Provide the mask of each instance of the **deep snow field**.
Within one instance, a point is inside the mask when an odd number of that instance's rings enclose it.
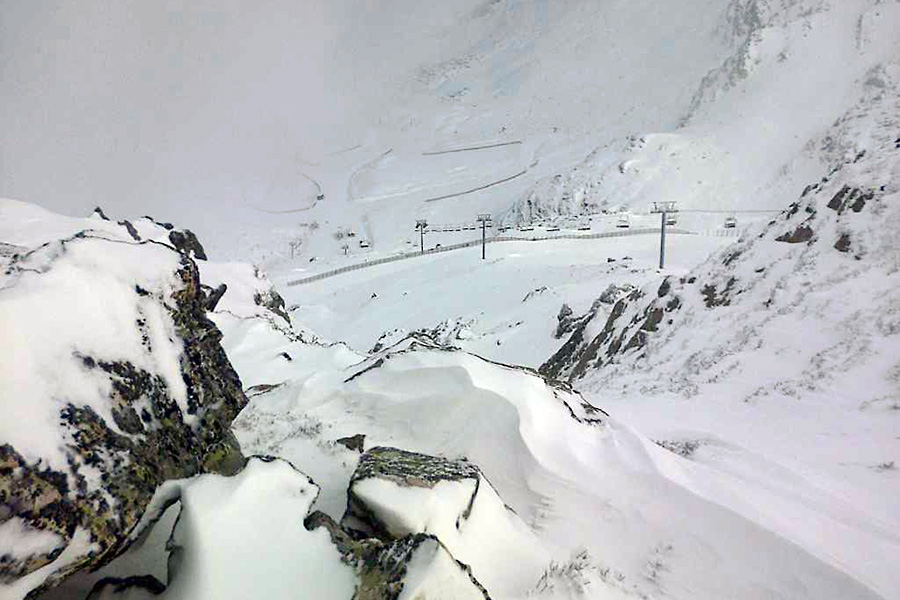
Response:
[[[74,347],[133,362],[159,376],[187,419],[188,396],[176,373],[184,351],[166,312],[130,296],[145,289],[178,292],[167,229],[144,215],[196,231],[210,259],[194,258],[203,285],[228,288],[208,312],[249,401],[230,428],[250,460],[236,476],[205,474],[164,483],[134,531],[131,549],[95,573],[80,572],[29,599],[357,598],[368,564],[351,562],[333,530],[308,525],[319,510],[346,529],[355,497],[394,540],[425,533],[436,536],[411,550],[396,599],[476,598],[513,599],[900,599],[900,169],[900,2],[893,0],[465,0],[447,3],[358,0],[178,5],[127,0],[114,6],[0,6],[0,192],[0,210],[0,323],[3,327],[0,443],[30,448],[34,465],[66,466],[54,411],[68,393],[109,421],[108,390],[71,362]],[[0,573],[0,600],[18,599],[96,547],[81,528],[70,543],[14,516],[0,493],[0,559],[57,549],[50,562],[18,580]],[[366,451],[382,446],[440,457],[466,474],[434,485],[356,475],[362,456],[346,442],[361,433]],[[654,202],[677,202],[677,222],[666,238],[666,266],[659,269],[659,215],[650,212]],[[304,282],[304,278],[419,250],[418,218],[428,220],[424,254]],[[521,238],[451,251],[433,251],[482,238],[473,221],[484,212],[493,218],[487,235]],[[166,589],[145,585],[95,585],[105,577],[154,576]],[[152,345],[130,324],[149,313]],[[285,303],[274,311],[259,300],[274,288]],[[103,478],[83,464],[90,486]],[[619,231],[629,236],[567,239]],[[99,204],[114,221],[88,214]]]

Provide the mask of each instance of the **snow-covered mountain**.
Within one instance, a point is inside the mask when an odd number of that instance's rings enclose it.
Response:
[[[281,1],[249,8],[234,2],[220,9],[164,7],[129,0],[114,11],[71,11],[63,6],[51,15],[8,6],[2,37],[9,93],[2,97],[0,192],[82,216],[98,203],[121,215],[136,213],[135,207],[152,202],[159,218],[179,221],[198,233],[215,256],[273,262],[295,255],[327,262],[344,260],[339,231],[352,229],[371,243],[366,251],[354,244],[350,254],[382,255],[407,247],[416,217],[443,224],[470,221],[480,212],[504,213],[520,196],[542,206],[534,215],[551,215],[584,195],[591,204],[645,208],[654,199],[677,199],[694,208],[779,208],[810,175],[804,146],[844,111],[873,67],[895,52],[896,6],[872,0],[823,1],[699,0],[664,6],[652,1],[468,0],[437,8],[406,1],[382,5],[350,1],[305,3],[303,8]],[[772,185],[775,189],[761,205],[757,190]],[[55,39],[53,53],[42,52],[43,39]],[[784,166],[800,174],[781,182]]]
[[[0,318],[6,355],[0,370],[0,598],[405,598],[900,599],[897,408],[900,403],[900,247],[892,234],[900,222],[900,3],[888,0],[608,0],[472,0],[434,5],[406,0],[192,4],[125,1],[113,7],[0,7],[0,191],[77,217],[67,217],[17,201],[0,201]],[[534,225],[486,248],[447,248],[481,235],[472,222],[481,213],[492,213],[495,225]],[[658,216],[646,210],[662,200],[680,207],[659,268]],[[421,257],[414,222],[429,221]],[[98,203],[111,215],[156,215],[111,222]],[[366,263],[328,278],[330,269]],[[373,263],[404,251],[404,260]]]
[[[682,209],[731,213],[758,210],[780,210],[797,197],[807,183],[845,161],[848,148],[834,140],[832,125],[854,106],[865,103],[891,85],[888,73],[900,53],[897,41],[898,6],[891,3],[860,1],[833,2],[802,0],[775,2],[760,0],[730,1],[716,32],[728,49],[725,59],[701,79],[676,128],[635,131],[633,136],[600,144],[578,164],[538,182],[519,199],[505,217],[509,222],[524,222],[608,210],[630,209],[645,210],[653,202],[676,201]],[[701,229],[711,220],[721,222],[725,215],[685,214],[681,222]]]

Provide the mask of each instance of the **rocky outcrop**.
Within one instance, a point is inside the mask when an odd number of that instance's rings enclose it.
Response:
[[[457,529],[463,529],[471,514],[483,480],[479,468],[465,460],[453,460],[387,447],[375,447],[362,455],[348,487],[347,505],[340,527],[322,515],[312,517],[312,522],[327,527],[340,551],[360,568],[360,586],[355,597],[359,599],[394,599],[410,584],[407,597],[429,597],[429,588],[451,586],[454,598],[489,598],[488,592],[472,573],[471,567],[457,559],[441,539],[442,525],[429,528],[421,519],[434,519],[433,525],[449,518]],[[428,507],[438,505],[426,499],[423,493],[429,496],[443,496],[450,506],[446,514],[431,513]],[[403,502],[404,490],[412,490],[420,505],[412,508]],[[409,573],[411,567],[417,571],[414,576]],[[453,488],[441,487],[448,482]],[[392,491],[382,489],[385,483]]]
[[[521,572],[535,571],[546,562],[547,555],[533,533],[503,501],[478,467],[464,458],[451,459],[388,447],[374,447],[362,455],[348,487],[346,508],[340,527],[352,541],[378,540],[389,553],[414,544],[431,543],[427,569],[449,570],[456,580],[464,573],[474,586],[488,596],[485,590],[497,595],[508,596],[526,592],[498,574],[512,565]],[[428,579],[421,573],[412,579],[419,582]],[[469,585],[461,597],[473,597]],[[432,542],[426,542],[423,533],[433,537]]]
[[[587,366],[580,365],[581,359],[586,355],[585,346],[595,340],[585,340],[585,334],[587,326],[603,316],[604,305],[615,305],[620,299],[628,296],[636,291],[633,285],[625,284],[620,286],[611,283],[593,303],[589,311],[583,315],[576,317],[570,313],[566,315],[564,310],[560,311],[555,337],[558,339],[566,335],[570,336],[558,351],[539,368],[540,374],[551,379],[562,379],[564,374],[572,373],[577,364],[579,371]],[[612,314],[616,313],[616,306],[612,307]]]
[[[285,301],[273,287],[263,292],[257,292],[254,296],[254,301],[257,305],[267,309],[278,316],[285,320],[289,326],[291,321],[289,316],[285,309]]]
[[[180,252],[186,256],[201,260],[207,260],[206,254],[202,246],[194,233],[187,229],[181,231],[172,229],[169,233],[168,238],[172,245]]]
[[[598,378],[611,378],[622,369],[657,369],[653,382],[640,383],[642,391],[666,386],[689,395],[697,392],[695,379],[705,380],[703,373],[730,360],[739,349],[758,350],[764,339],[786,344],[784,355],[814,356],[810,363],[796,368],[804,383],[772,382],[784,390],[800,385],[811,390],[824,375],[825,355],[838,366],[837,352],[827,347],[813,352],[802,336],[784,339],[775,332],[765,337],[759,332],[792,315],[798,322],[816,315],[817,327],[852,332],[846,343],[864,345],[894,329],[877,326],[895,306],[897,286],[891,283],[898,270],[896,244],[885,226],[897,221],[898,157],[893,132],[884,130],[900,106],[897,92],[882,93],[837,122],[828,142],[847,148],[846,159],[819,181],[812,184],[777,217],[716,254],[685,277],[669,277],[620,298],[608,316],[600,315],[574,329],[564,346],[539,369],[543,375],[573,382],[595,372]],[[855,313],[845,312],[846,303],[835,300],[827,312],[820,306],[853,288]],[[725,374],[707,375],[713,382],[742,367],[731,365]],[[704,331],[708,339],[691,339],[688,331]],[[663,365],[671,371],[668,376],[658,371]],[[588,340],[586,330],[600,331]],[[857,141],[863,140],[869,147],[860,149]]]
[[[27,594],[51,585],[77,570],[102,566],[125,550],[155,490],[164,482],[207,472],[232,474],[245,463],[229,425],[247,401],[240,380],[220,345],[221,333],[205,314],[210,301],[202,287],[194,258],[203,253],[198,243],[187,242],[179,252],[157,242],[94,236],[88,230],[13,256],[3,276],[0,305],[12,324],[10,335],[30,342],[17,353],[15,381],[4,389],[0,404],[26,420],[17,426],[32,430],[28,436],[0,429],[0,525],[15,518],[25,525],[20,552],[0,558],[0,584]],[[28,539],[45,539],[55,535],[56,543],[29,550]],[[53,306],[53,314],[42,313],[40,307]],[[23,579],[43,567],[42,575]]]
[[[447,594],[452,591],[454,598],[480,600],[489,600],[490,596],[485,588],[475,579],[469,566],[455,559],[436,536],[422,533],[411,534],[392,541],[385,541],[375,538],[354,539],[326,514],[317,511],[310,514],[304,522],[306,527],[311,530],[325,528],[345,561],[357,569],[358,584],[352,600],[396,600],[403,592],[408,597],[429,597],[435,593]]]
[[[466,461],[446,459],[389,447],[375,447],[362,455],[348,487],[347,507],[341,522],[342,527],[352,535],[359,538],[374,537],[384,540],[391,540],[409,533],[379,518],[365,498],[360,496],[358,487],[361,482],[368,480],[388,481],[399,486],[432,489],[440,482],[466,482],[473,490],[465,506],[460,507],[458,518],[464,520],[469,516],[481,480],[478,468]]]
[[[348,449],[354,451],[361,453],[364,452],[365,434],[356,434],[356,435],[339,438],[335,442],[342,445]]]

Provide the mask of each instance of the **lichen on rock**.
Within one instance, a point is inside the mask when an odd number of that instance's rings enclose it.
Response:
[[[220,344],[221,334],[206,314],[209,301],[192,256],[199,257],[196,246],[189,244],[180,252],[156,241],[135,242],[128,230],[120,227],[121,236],[97,235],[88,230],[17,253],[5,272],[0,304],[11,340],[36,340],[20,347],[6,386],[0,403],[13,414],[32,420],[0,429],[0,523],[19,518],[34,532],[50,532],[59,537],[59,545],[0,559],[0,589],[54,562],[46,577],[36,580],[32,595],[82,568],[98,568],[124,551],[157,487],[164,482],[206,472],[232,474],[245,463],[229,425],[247,401],[240,380]],[[56,568],[57,560],[82,530],[89,535],[89,544]]]

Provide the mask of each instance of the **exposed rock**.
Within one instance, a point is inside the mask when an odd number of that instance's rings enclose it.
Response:
[[[288,325],[291,325],[290,317],[285,309],[285,301],[275,289],[271,288],[264,292],[259,292],[254,295],[254,301],[257,305],[265,308],[284,319]]]
[[[851,240],[849,234],[843,233],[835,243],[834,248],[840,252],[844,253],[848,252],[851,246]]]
[[[168,231],[174,230],[174,224],[167,222],[161,222],[156,220],[149,216],[145,215],[143,218],[148,220],[152,223]]]
[[[636,288],[630,284],[618,285],[614,284],[610,284],[599,297],[596,301],[604,304],[613,305],[622,297],[633,291]]]
[[[227,284],[222,283],[214,289],[208,287],[206,306],[208,311],[213,312],[221,299],[227,291]]]
[[[390,526],[378,519],[354,489],[356,484],[367,479],[380,479],[409,487],[433,488],[438,482],[467,480],[471,481],[473,489],[469,504],[461,513],[462,518],[466,518],[478,489],[480,480],[480,473],[477,467],[463,460],[451,460],[389,447],[374,447],[361,456],[348,488],[348,496],[347,507],[341,522],[342,527],[356,538],[375,537],[387,542],[398,537],[390,532]]]
[[[245,390],[245,392],[249,398],[256,397],[254,396],[265,394],[271,391],[279,388],[283,386],[283,382],[278,384],[258,384],[250,387]]]
[[[197,266],[187,255],[173,253],[168,262],[161,260],[169,250],[158,244],[127,244],[133,248],[121,260],[142,262],[141,253],[172,266],[173,271],[157,273],[160,283],[125,284],[109,291],[109,302],[88,303],[85,314],[96,320],[134,309],[139,316],[133,325],[143,348],[123,347],[128,359],[76,350],[97,346],[90,338],[95,333],[85,329],[78,337],[50,343],[71,344],[68,367],[109,393],[87,403],[81,399],[84,392],[79,382],[53,392],[53,397],[40,398],[50,411],[58,410],[58,439],[67,464],[32,458],[43,450],[0,441],[0,522],[16,517],[36,531],[54,533],[61,541],[55,548],[28,552],[0,562],[0,584],[8,584],[56,560],[73,540],[87,535],[90,543],[82,544],[44,580],[36,581],[38,588],[53,585],[75,570],[99,567],[116,557],[130,545],[130,536],[158,486],[166,480],[190,477],[201,472],[234,473],[245,463],[229,425],[247,401],[240,382],[220,344],[221,333],[206,316],[208,300],[201,287]],[[18,289],[17,283],[27,278],[40,292],[50,295],[59,278],[51,276],[58,271],[72,268],[72,277],[81,276],[93,253],[104,254],[121,243],[79,234],[17,257],[7,272],[7,289]],[[174,374],[157,366],[160,353],[178,352]],[[21,327],[28,328],[29,319],[41,319],[45,316],[12,305]],[[116,280],[132,268],[129,262],[106,267],[113,270],[104,281]],[[156,315],[151,323],[144,313]],[[51,345],[52,352],[67,352]]]
[[[573,311],[568,304],[564,303],[561,308],[557,316],[558,323],[555,331],[554,332],[554,338],[559,339],[564,335],[572,331],[577,326],[576,319],[572,318]]]
[[[712,308],[720,306],[726,306],[730,304],[730,296],[736,282],[736,278],[730,277],[721,291],[719,291],[716,285],[710,284],[704,285],[700,292],[704,298],[704,303],[708,308]]]
[[[840,216],[848,208],[855,213],[859,213],[865,207],[866,203],[874,198],[874,191],[870,190],[865,192],[858,188],[852,188],[849,186],[844,186],[834,195],[827,205],[830,209],[835,210]]]
[[[336,440],[336,443],[340,444],[351,450],[363,453],[364,451],[364,446],[365,434],[356,434],[355,436],[343,437]]]
[[[190,256],[196,259],[207,260],[207,257],[202,246],[194,233],[187,229],[180,231],[172,229],[169,234],[169,240],[176,249],[183,254]]]
[[[532,532],[502,500],[477,466],[465,459],[450,459],[387,447],[375,447],[362,455],[348,487],[347,506],[341,522],[343,531],[356,541],[376,539],[395,552],[413,540],[422,541],[421,534],[434,536],[427,568],[456,573],[467,564],[472,568],[468,578],[480,589],[478,581],[494,594],[514,596],[527,590],[513,586],[498,571],[498,564],[506,564],[500,572],[512,565],[522,572],[534,571],[535,579],[548,558],[547,553]],[[466,584],[465,598],[472,593]],[[414,579],[422,580],[421,573]]]
[[[789,243],[791,244],[807,242],[813,238],[814,233],[811,227],[806,224],[800,224],[793,231],[785,233],[777,237],[776,241]]]
[[[143,241],[137,230],[131,222],[127,220],[123,220],[118,222],[118,224],[124,227],[133,240],[138,241]]]
[[[92,212],[92,215],[94,215],[99,218],[105,221],[110,221],[110,220],[105,214],[101,207],[97,206]]]
[[[405,591],[408,598],[429,598],[433,593],[462,599],[489,600],[490,596],[485,588],[475,579],[469,566],[455,559],[437,537],[422,533],[412,534],[397,540],[386,542],[373,538],[357,540],[346,534],[334,520],[324,513],[317,511],[310,514],[304,522],[307,529],[325,528],[345,561],[357,569],[359,580],[353,600],[395,600]],[[409,577],[411,568],[416,570],[414,579]]]
[[[526,302],[537,295],[541,294],[547,291],[547,286],[542,286],[529,291],[523,299],[522,302]]]

